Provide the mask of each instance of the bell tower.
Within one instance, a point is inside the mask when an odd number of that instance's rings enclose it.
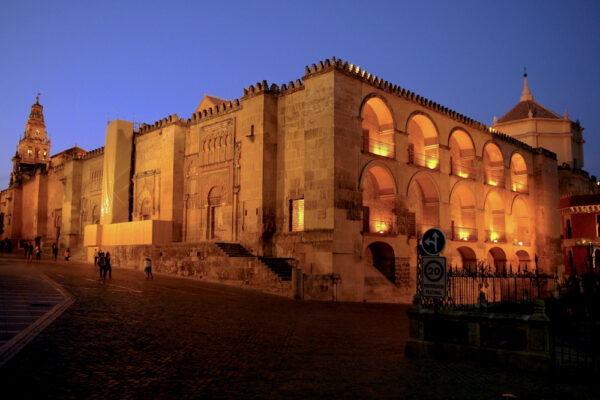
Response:
[[[11,183],[22,179],[23,175],[33,175],[37,169],[45,170],[49,162],[50,154],[50,141],[47,137],[47,133],[43,113],[43,107],[39,102],[39,98],[40,92],[36,97],[36,103],[31,106],[31,111],[25,127],[25,131],[23,136],[19,141],[16,154],[13,158],[13,171],[11,175]]]

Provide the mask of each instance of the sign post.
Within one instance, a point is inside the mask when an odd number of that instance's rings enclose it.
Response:
[[[447,277],[446,258],[438,255],[444,250],[446,243],[446,237],[443,231],[438,228],[430,228],[423,235],[418,246],[417,279],[417,292],[422,296],[437,299],[444,299],[447,295]]]

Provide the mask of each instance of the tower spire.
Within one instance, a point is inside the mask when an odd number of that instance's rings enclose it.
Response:
[[[524,86],[522,94],[520,98],[520,102],[527,101],[533,101],[533,97],[528,86],[527,75],[526,69],[524,66]]]

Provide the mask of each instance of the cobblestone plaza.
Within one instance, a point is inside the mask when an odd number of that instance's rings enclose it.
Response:
[[[499,399],[504,395],[513,395],[520,399],[597,398],[600,387],[588,379],[538,374],[482,364],[406,358],[403,354],[408,331],[407,305],[296,301],[254,291],[157,274],[153,280],[145,280],[142,271],[114,268],[112,280],[100,281],[92,264],[41,261],[28,264],[17,258],[1,258],[0,275],[4,283],[19,273],[34,277],[38,270],[72,299],[73,304],[68,308],[0,368],[0,383],[7,398],[339,398]],[[0,329],[4,331],[8,323],[6,315],[7,293],[3,289]]]

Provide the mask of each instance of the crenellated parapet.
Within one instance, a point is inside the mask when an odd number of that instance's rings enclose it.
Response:
[[[166,117],[161,120],[157,121],[150,125],[143,123],[140,126],[137,134],[145,134],[155,130],[164,128],[172,125],[185,126],[187,125],[186,121],[182,118],[180,119],[177,114],[173,114]]]
[[[236,111],[241,107],[239,98],[232,101],[224,102],[219,105],[205,109],[199,111],[194,113],[191,118],[186,122],[189,124],[193,124],[201,122],[209,119]]]
[[[100,156],[104,154],[104,146],[101,147],[90,151],[89,151],[81,158],[85,160]]]
[[[482,123],[441,105],[415,93],[384,80],[368,72],[360,67],[337,58],[334,57],[305,67],[305,73],[304,80],[313,76],[325,73],[334,70],[342,72],[347,75],[364,82],[376,88],[417,104],[423,107],[444,115],[460,123],[470,127],[487,133],[499,139],[513,144],[529,151],[534,151],[541,152],[551,157],[556,158],[555,154],[545,149],[537,150],[526,144],[510,136],[495,130]]]

